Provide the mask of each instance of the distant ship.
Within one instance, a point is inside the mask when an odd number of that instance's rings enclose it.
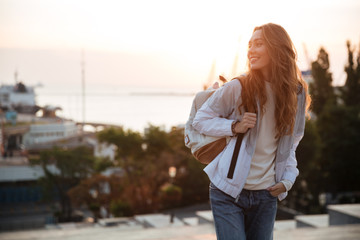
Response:
[[[34,87],[27,86],[22,82],[17,81],[17,72],[15,72],[15,84],[13,85],[7,84],[9,85],[0,85],[0,107],[3,112],[10,111],[15,111],[18,113],[31,114],[35,115],[37,111],[41,109],[40,107],[36,105]]]
[[[15,85],[4,85],[0,86],[0,107],[4,112],[9,110],[13,110],[19,113],[30,114],[35,114],[41,108],[35,104],[35,95],[33,87],[29,87],[25,86],[21,81]]]

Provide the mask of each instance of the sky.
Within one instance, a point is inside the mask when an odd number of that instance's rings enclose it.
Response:
[[[87,84],[94,87],[103,85],[114,86],[134,86],[162,88],[200,88],[208,78],[211,68],[215,62],[215,74],[222,74],[228,77],[233,77],[232,72],[235,57],[238,56],[237,72],[245,71],[247,46],[254,27],[269,22],[280,24],[287,30],[297,49],[299,67],[303,70],[309,69],[309,62],[314,61],[321,46],[329,53],[334,85],[343,85],[346,76],[343,70],[347,60],[346,40],[350,40],[358,52],[360,40],[360,0],[303,0],[299,1],[267,0],[248,1],[238,0],[223,0],[219,1],[205,0],[117,0],[0,0],[0,83],[12,83],[15,69],[19,74],[19,78],[32,85],[39,83],[48,86],[55,86],[65,85],[78,87],[81,80],[81,63],[83,58]]]

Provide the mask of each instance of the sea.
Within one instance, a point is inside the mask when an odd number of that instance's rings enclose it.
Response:
[[[183,126],[189,117],[192,101],[197,90],[192,89],[164,88],[126,87],[116,86],[106,86],[85,88],[84,98],[81,90],[76,90],[66,87],[58,87],[44,87],[36,89],[36,101],[38,106],[45,106],[47,105],[62,108],[56,112],[58,116],[78,122],[108,124],[120,126],[134,131],[143,132],[150,125],[158,126],[168,131],[173,127]]]

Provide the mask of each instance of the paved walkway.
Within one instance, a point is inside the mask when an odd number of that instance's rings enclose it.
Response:
[[[23,231],[0,233],[0,239],[3,240],[216,240],[214,229],[212,224],[204,224],[197,226],[190,226],[144,229],[136,226],[132,227],[102,227],[98,226],[92,227],[60,229]],[[276,230],[274,233],[274,239],[279,240],[356,240],[360,239],[360,225],[348,225],[344,226],[338,226],[319,228],[305,228],[289,230]]]

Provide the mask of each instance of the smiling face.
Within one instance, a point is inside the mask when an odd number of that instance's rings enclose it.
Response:
[[[269,73],[270,61],[270,57],[268,53],[268,50],[265,44],[265,41],[262,34],[262,29],[254,31],[254,32],[249,42],[248,57],[249,62],[251,70],[259,70],[268,81]]]

